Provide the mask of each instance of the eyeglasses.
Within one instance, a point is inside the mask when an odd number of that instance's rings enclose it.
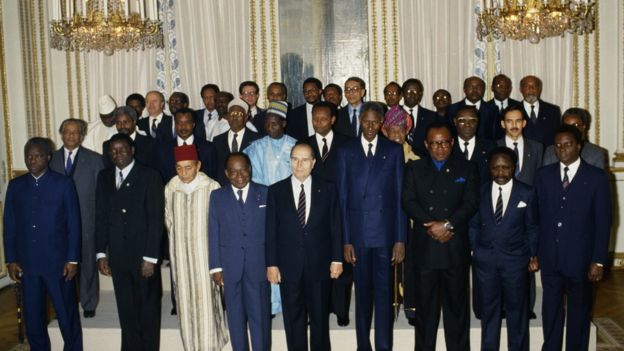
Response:
[[[244,112],[239,112],[235,111],[233,112],[229,112],[229,116],[236,117],[242,117],[246,115]]]
[[[478,123],[478,119],[476,118],[465,118],[461,117],[463,118],[457,118],[458,124],[463,125],[472,124],[476,124]]]
[[[344,90],[346,94],[356,93],[360,91],[362,89],[359,87],[351,87],[349,88],[345,88],[345,90]]]
[[[442,95],[440,96],[436,96],[435,95],[434,100],[449,100],[449,97],[446,95]]]
[[[444,140],[440,141],[433,141],[427,142],[430,147],[435,148],[442,148],[447,149],[449,148],[451,144],[451,140]]]
[[[389,92],[384,92],[384,95],[387,96],[396,96],[400,95],[400,93],[395,91],[387,91]]]
[[[420,90],[410,89],[408,90],[406,90],[406,95],[408,95],[412,94],[417,95],[421,94],[421,91]]]

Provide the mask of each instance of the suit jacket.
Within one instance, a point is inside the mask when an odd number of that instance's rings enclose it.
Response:
[[[118,190],[116,186],[115,166],[101,171],[98,177],[96,197],[96,253],[107,253],[109,264],[113,271],[120,270],[139,273],[143,257],[160,258],[162,240],[164,224],[164,190],[161,178],[157,171],[136,162]]]
[[[175,140],[175,132],[173,132],[173,126],[174,124],[173,117],[165,114],[163,114],[161,121],[157,126],[156,137],[155,139],[159,142],[173,140]],[[145,132],[148,137],[151,137],[151,133],[150,118],[148,117],[138,119],[137,124],[137,128]]]
[[[494,140],[496,139],[496,132],[497,128],[496,124],[498,112],[498,108],[492,108],[483,100],[481,100],[480,107],[478,111],[479,119],[479,124],[476,135],[481,139]],[[466,106],[466,98],[461,100],[448,106],[446,113],[447,122],[452,126],[454,126],[453,119],[457,114],[460,109]]]
[[[266,267],[277,266],[284,281],[299,282],[302,277],[311,281],[326,280],[330,278],[329,271],[331,262],[342,262],[343,251],[341,233],[340,214],[334,185],[312,176],[312,181],[309,208],[309,217],[304,227],[300,224],[294,199],[291,176],[269,187],[267,204],[266,243]]]
[[[469,235],[471,247],[473,251],[473,259],[478,259],[481,252],[494,251],[496,258],[524,266],[528,264],[529,258],[537,255],[537,248],[538,225],[537,220],[537,199],[533,188],[521,182],[513,181],[512,189],[507,206],[500,224],[496,224],[496,219],[494,215],[495,207],[492,201],[492,187],[497,185],[491,182],[481,187],[481,199],[478,212],[473,218],[470,223]]]
[[[359,130],[356,136],[351,126],[351,120],[352,116],[349,113],[349,108],[346,106],[338,110],[338,115],[335,123],[333,127],[334,132],[350,137],[355,137],[359,135]],[[360,106],[360,112],[361,110],[361,104]]]
[[[169,182],[172,178],[176,176],[176,167],[175,154],[174,150],[177,145],[177,139],[170,141],[165,141],[157,143],[157,167],[162,177],[165,184]],[[216,149],[212,142],[211,142],[195,137],[193,143],[196,146],[199,158],[202,164],[200,170],[213,179],[216,179],[217,173],[217,156]]]
[[[451,155],[439,171],[430,158],[421,159],[408,163],[404,181],[402,201],[404,209],[410,218],[414,220],[413,236],[415,251],[415,263],[423,268],[434,269],[445,269],[469,264],[470,256],[468,233],[468,222],[478,209],[479,203],[479,194],[478,171],[474,164],[460,157]],[[444,245],[427,235],[424,222],[449,220],[454,227],[454,237]]]
[[[475,146],[471,156],[470,161],[476,164],[478,171],[480,184],[485,184],[491,181],[488,159],[490,152],[495,148],[495,143],[491,141],[479,138],[475,138]],[[462,151],[463,145],[463,139],[457,138],[453,147],[453,152],[457,157],[465,158]]]
[[[266,240],[267,187],[250,181],[247,197],[242,209],[232,187],[226,186],[213,191],[210,196],[209,215],[209,269],[222,268],[224,274],[226,285],[239,281],[245,276],[255,282],[266,282],[266,274],[265,244]]]
[[[216,173],[216,180],[223,186],[230,183],[225,175],[225,162],[226,158],[231,152],[230,146],[228,143],[228,131],[214,137],[213,142],[216,151],[217,159],[216,164],[217,168]],[[243,150],[254,141],[260,138],[259,134],[247,128],[245,128],[244,134],[239,146],[239,151]]]
[[[307,119],[307,103],[304,104],[292,110],[290,110],[287,116],[287,124],[285,132],[297,140],[300,141],[306,140],[309,136],[309,133]]]
[[[532,186],[534,184],[536,171],[542,166],[543,152],[543,147],[541,143],[524,137],[524,146],[522,158],[522,166],[520,172],[515,177],[515,179]],[[497,146],[506,146],[505,140],[504,138],[497,141]]]
[[[81,243],[80,210],[75,188],[72,179],[49,169],[36,181],[29,172],[10,181],[8,187],[5,200],[4,217],[4,249],[7,263],[18,263],[25,273],[46,274],[61,276],[66,262],[79,262],[81,257]]]
[[[523,130],[523,134],[526,138],[539,141],[546,147],[553,144],[554,140],[554,135],[561,122],[561,111],[559,106],[540,100],[539,101],[539,110],[537,116],[537,120],[535,123],[530,120],[529,115],[523,107],[522,109],[524,117],[528,121],[526,126]],[[521,106],[524,105],[520,101]]]
[[[72,170],[69,176],[73,179],[79,202],[81,220],[82,238],[91,242],[95,241],[95,207],[97,178],[100,171],[104,168],[101,155],[84,147],[80,147],[74,158]],[[50,169],[61,174],[65,173],[64,149],[62,147],[53,154],[49,165]]]
[[[608,151],[601,147],[588,141],[585,141],[581,150],[581,154],[580,155],[583,160],[589,164],[607,171],[608,167],[607,157]],[[544,153],[543,164],[545,166],[554,163],[559,162],[554,151],[554,145],[549,145]]]
[[[134,156],[135,160],[144,165],[152,168],[156,168],[157,164],[155,152],[156,152],[156,142],[150,137],[141,135],[137,133],[134,140],[135,150],[135,154]],[[110,141],[108,140],[103,143],[103,148],[104,152],[101,157],[102,157],[104,168],[108,168],[113,166],[113,163],[108,152]]]
[[[419,105],[418,110],[416,117],[415,126],[410,132],[411,145],[414,152],[417,155],[421,158],[427,156],[428,152],[424,145],[424,141],[426,137],[425,133],[427,126],[436,120],[435,112],[425,108]]]
[[[343,243],[353,245],[357,247],[392,247],[396,242],[406,242],[407,220],[401,206],[401,190],[403,181],[404,163],[403,147],[378,135],[376,150],[372,160],[367,158],[359,137],[346,142],[338,151],[336,170],[340,209],[343,221]]]
[[[251,122],[256,128],[258,134],[262,137],[268,134],[266,132],[264,127],[266,116],[266,110],[259,108],[257,108],[258,111],[256,115]]]
[[[496,112],[496,117],[493,123],[494,123],[495,139],[499,139],[505,136],[505,131],[502,127],[500,122],[502,121],[502,116],[501,112],[495,102],[494,98],[486,102],[489,109]],[[512,106],[517,106],[522,107],[522,102],[518,101],[508,97],[507,106],[505,107]]]
[[[338,150],[348,141],[352,139],[336,132],[333,132],[333,138],[331,146],[329,146],[328,153],[325,161],[323,161],[317,140],[315,135],[307,138],[305,142],[310,145],[313,149],[316,162],[312,171],[313,175],[331,183],[336,183],[336,166]]]
[[[542,272],[550,274],[558,273],[576,280],[586,280],[590,263],[606,263],[608,247],[612,222],[612,207],[609,181],[607,175],[602,169],[592,166],[582,160],[576,174],[566,189],[563,189],[560,171],[560,163],[551,164],[538,170],[535,185],[539,205],[539,217],[538,258]]]

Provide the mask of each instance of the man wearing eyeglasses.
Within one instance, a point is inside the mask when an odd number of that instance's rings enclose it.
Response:
[[[420,80],[413,78],[409,78],[403,84],[402,89],[403,101],[404,103],[403,108],[413,121],[412,128],[408,133],[407,139],[416,154],[421,158],[427,156],[427,151],[424,146],[425,132],[426,126],[436,120],[434,111],[432,111],[421,106],[420,103],[422,99],[424,89]]]
[[[488,164],[488,154],[495,146],[494,142],[476,136],[477,128],[479,121],[478,111],[473,106],[465,106],[459,110],[457,115],[453,119],[455,127],[457,131],[457,141],[454,145],[453,149],[453,153],[474,163],[477,167],[479,174],[480,184],[484,184],[490,182],[490,174]]]
[[[253,125],[255,129],[254,131],[262,135],[266,135],[266,132],[264,130],[264,126],[265,110],[257,106],[258,101],[260,92],[259,87],[257,83],[253,81],[243,81],[239,86],[239,90],[240,98],[244,101],[249,105],[248,114],[248,119]]]
[[[469,333],[468,270],[470,262],[470,253],[468,235],[468,223],[477,210],[479,203],[479,190],[478,175],[476,166],[464,158],[452,154],[454,142],[450,126],[442,122],[433,122],[427,127],[425,144],[430,156],[407,164],[402,195],[403,209],[414,222],[413,240],[415,244],[413,276],[405,278],[414,280],[416,300],[416,350],[435,350],[441,304],[443,311],[446,346],[447,350],[470,350]]]
[[[346,136],[355,137],[359,136],[361,128],[359,122],[364,96],[366,95],[366,86],[364,81],[358,77],[351,77],[346,80],[344,87],[344,93],[348,103],[346,106],[339,110],[338,117],[334,126],[334,131]]]

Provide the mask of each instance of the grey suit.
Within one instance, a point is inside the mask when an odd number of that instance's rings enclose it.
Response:
[[[102,155],[81,146],[75,156],[72,169],[68,175],[72,177],[76,188],[80,207],[82,236],[82,259],[80,265],[79,285],[80,289],[80,302],[84,311],[95,311],[99,298],[99,281],[95,255],[95,204],[97,177],[99,173],[103,168]],[[54,153],[50,163],[50,168],[58,173],[66,174],[65,167],[64,150],[61,148]]]
[[[543,145],[536,141],[529,139],[523,137],[524,145],[522,159],[522,164],[520,172],[515,177],[515,179],[529,185],[533,186],[536,170],[542,166],[543,152]],[[497,146],[506,146],[504,137],[497,141]]]
[[[608,170],[607,154],[608,154],[607,150],[599,146],[588,141],[585,141],[580,155],[583,160],[589,164],[604,170]],[[559,162],[555,154],[553,145],[549,145],[544,154],[544,158],[543,163],[544,166],[554,163]]]

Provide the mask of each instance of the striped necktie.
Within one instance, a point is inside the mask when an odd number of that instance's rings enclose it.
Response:
[[[502,187],[499,187],[499,195],[496,203],[495,216],[496,224],[500,224],[502,220],[503,216],[503,206],[502,191]]]
[[[303,228],[306,224],[306,203],[304,186],[305,185],[301,184],[301,190],[299,196],[297,210],[298,217],[299,221]]]

